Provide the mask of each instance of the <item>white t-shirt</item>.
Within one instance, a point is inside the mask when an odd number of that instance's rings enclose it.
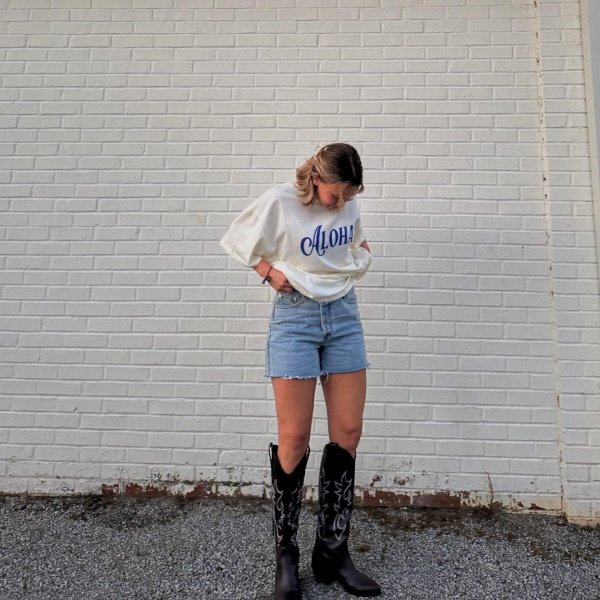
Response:
[[[351,289],[355,281],[365,274],[372,261],[371,254],[359,245],[366,239],[363,232],[357,198],[345,203],[341,210],[331,210],[316,202],[308,207],[302,204],[292,183],[273,186],[253,202],[234,220],[219,243],[232,257],[247,267],[254,267],[263,259],[272,264],[274,268],[283,272],[293,287],[306,296],[320,302],[329,302],[342,297]]]

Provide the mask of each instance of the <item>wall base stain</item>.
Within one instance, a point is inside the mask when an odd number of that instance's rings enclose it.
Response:
[[[221,482],[209,480],[205,481],[184,481],[178,482],[172,481],[155,484],[146,484],[121,482],[110,484],[102,484],[100,493],[105,496],[127,496],[153,498],[173,496],[191,500],[202,498],[226,498],[244,496],[243,488],[255,485],[248,482],[231,482],[227,481]]]
[[[509,510],[525,510],[557,512],[553,507],[544,507],[532,502],[527,508],[521,501],[514,500],[509,502],[491,501],[485,492],[440,490],[432,491],[414,491],[410,492],[379,489],[370,487],[357,487],[355,491],[356,505],[371,508],[378,507],[460,509],[468,508],[484,511]],[[121,482],[101,485],[102,496],[128,496],[152,498],[172,496],[187,500],[211,498],[256,497],[257,486],[251,482],[203,481],[161,482],[157,484],[148,484],[128,482]],[[318,498],[315,486],[305,486],[305,500],[314,501]],[[270,493],[269,488],[265,484],[259,497],[268,498]]]

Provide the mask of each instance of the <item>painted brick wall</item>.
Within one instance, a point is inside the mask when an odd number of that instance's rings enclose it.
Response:
[[[585,90],[582,68],[580,2],[542,2],[538,12],[541,113],[543,125],[543,160],[546,176],[544,194],[547,204],[548,235],[552,269],[552,283],[555,313],[557,400],[560,408],[559,423],[564,510],[576,520],[599,522],[600,518],[600,303],[598,283],[598,263],[593,211],[600,211],[600,196],[594,206],[591,185]]]
[[[225,257],[217,242],[234,215],[271,184],[291,180],[294,168],[321,143],[337,140],[353,143],[363,156],[367,188],[360,203],[376,263],[358,288],[371,362],[368,403],[358,461],[359,483],[370,495],[416,504],[501,502],[506,506],[565,508],[576,518],[600,518],[598,269],[595,245],[578,0],[516,0],[9,0],[0,7],[0,323],[1,491],[67,493],[152,487],[176,492],[263,493],[268,476],[266,448],[277,434],[272,392],[263,375],[263,347],[272,296],[252,273]],[[308,484],[315,484],[321,445],[327,441],[324,404],[318,394]]]

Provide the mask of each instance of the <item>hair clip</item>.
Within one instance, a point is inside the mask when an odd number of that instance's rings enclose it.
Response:
[[[317,149],[315,153],[313,154],[312,158],[315,159],[319,154],[324,152],[327,150],[328,146],[324,146],[324,147]]]

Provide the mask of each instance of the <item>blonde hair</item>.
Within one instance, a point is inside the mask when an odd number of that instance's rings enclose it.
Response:
[[[311,205],[315,203],[317,198],[317,191],[312,179],[316,174],[323,183],[344,183],[344,189],[350,188],[357,189],[357,193],[361,193],[364,189],[362,178],[363,172],[360,156],[354,147],[345,143],[333,143],[320,148],[300,166],[296,170],[296,176],[295,187],[303,205]]]

